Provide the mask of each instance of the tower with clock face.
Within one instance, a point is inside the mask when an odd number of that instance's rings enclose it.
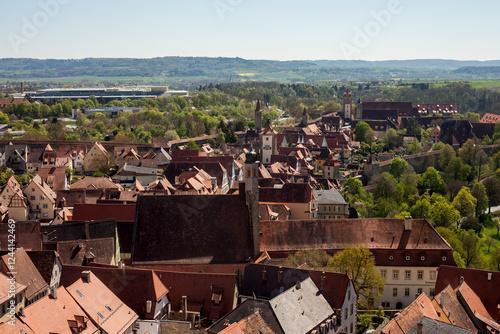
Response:
[[[271,159],[272,155],[278,155],[277,142],[277,132],[273,129],[268,124],[263,131],[260,138],[261,161],[264,165],[268,165],[271,163]]]

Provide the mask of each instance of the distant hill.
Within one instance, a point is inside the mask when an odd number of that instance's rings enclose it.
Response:
[[[306,82],[312,83],[340,80],[357,81],[395,79],[469,79],[489,77],[499,78],[500,60],[484,61],[466,61],[435,59],[375,61],[351,60],[305,60],[287,61],[265,60],[249,60],[241,58],[179,57],[160,57],[151,59],[120,58],[51,59],[5,58],[0,60],[0,78],[17,80],[90,77],[107,78],[135,77],[140,78],[159,78],[166,82],[181,82],[195,85],[212,82],[249,81]]]

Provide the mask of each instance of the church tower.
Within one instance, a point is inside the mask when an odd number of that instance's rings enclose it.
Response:
[[[255,118],[255,128],[258,134],[259,133],[260,133],[262,129],[262,112],[260,102],[260,100],[257,100],[257,103],[254,116]]]
[[[257,258],[260,254],[260,228],[259,205],[259,165],[258,156],[255,151],[246,152],[246,159],[244,163],[245,175],[245,191],[246,201],[249,211],[251,222],[254,257]]]
[[[271,163],[271,159],[272,155],[278,155],[277,140],[277,132],[272,128],[270,124],[268,124],[261,134],[260,139],[260,155],[262,163],[267,166]]]
[[[344,118],[344,122],[347,123],[351,121],[352,119],[352,96],[351,92],[347,89],[343,96],[344,98],[344,112],[343,114]]]
[[[307,123],[308,119],[306,108],[304,106],[304,108],[301,119],[301,124],[305,127],[307,127]]]

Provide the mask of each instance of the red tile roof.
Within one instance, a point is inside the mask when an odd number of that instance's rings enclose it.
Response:
[[[449,284],[445,289],[435,296],[435,302],[437,302],[443,311],[445,316],[449,319],[452,324],[460,327],[469,329],[473,334],[477,333],[477,330],[473,323],[462,306],[460,302],[457,297],[456,293]]]
[[[500,115],[493,114],[489,113],[485,113],[483,117],[481,118],[480,122],[483,123],[491,123],[495,124],[500,121]]]
[[[407,308],[403,310],[385,326],[381,333],[384,334],[407,334],[424,316],[432,319],[439,320],[438,316],[430,298],[425,293],[421,293]]]
[[[65,167],[40,167],[38,171],[37,175],[39,175],[45,183],[49,185],[52,190],[57,192],[57,191],[66,189],[66,171]]]
[[[110,203],[82,204],[76,203],[74,205],[73,216],[72,220],[99,220],[115,218],[118,221],[135,221],[136,204],[114,204]]]
[[[500,285],[500,272],[465,268],[452,267],[444,265],[439,268],[434,292],[439,293],[449,284],[454,289],[458,288],[462,277],[467,284],[479,297],[491,316],[498,322],[500,322],[500,310],[497,308],[500,303],[500,289],[498,288]],[[487,279],[491,273],[491,280]]]
[[[261,241],[261,251],[275,252],[285,254],[305,249],[322,249],[330,251],[342,250],[347,246],[357,247],[362,245],[374,252],[375,260],[378,265],[434,265],[447,264],[456,265],[453,259],[451,246],[441,237],[427,220],[419,219],[412,219],[412,230],[405,230],[405,219],[367,218],[365,219],[311,220],[265,221],[260,221]],[[406,251],[410,251],[410,260],[406,260]],[[394,256],[393,260],[388,259],[390,255]],[[444,264],[441,257],[446,257]],[[423,255],[425,261],[420,261]]]
[[[155,272],[164,285],[169,289],[169,295],[172,307],[172,310],[179,311],[181,307],[182,296],[187,296],[188,303],[192,303],[201,306],[201,315],[208,318],[215,305],[213,305],[212,296],[215,291],[222,295],[220,306],[220,313],[217,318],[224,316],[228,313],[236,306],[235,299],[237,293],[236,282],[236,275],[232,274],[211,274],[171,272],[155,270]]]
[[[28,222],[16,222],[15,235],[15,239],[18,248],[22,247],[26,250],[42,250],[42,237],[40,229],[40,222],[35,222],[32,221]],[[9,231],[9,224],[0,224],[0,240],[1,250],[8,250],[9,245],[8,238],[10,234]]]
[[[83,178],[72,184],[70,187],[71,190],[84,189],[115,190],[124,190],[120,185],[116,184],[108,177],[83,177]]]

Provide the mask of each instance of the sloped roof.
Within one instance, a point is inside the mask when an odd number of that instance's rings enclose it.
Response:
[[[347,203],[342,196],[339,191],[333,189],[331,190],[313,190],[313,192],[317,199],[317,203],[320,204],[336,204],[347,205]]]
[[[49,288],[49,286],[45,281],[23,248],[21,248],[16,250],[14,255],[15,261],[16,282],[27,286],[26,295],[26,299],[31,299],[45,290]],[[10,253],[1,257],[1,269],[4,274],[11,271],[9,264]]]
[[[446,288],[434,297],[435,300],[439,305],[445,314],[446,317],[450,320],[451,324],[467,329],[473,333],[477,333],[477,330],[473,323],[462,306],[456,295],[456,293],[449,284]]]
[[[80,306],[91,318],[101,328],[107,333],[125,333],[128,328],[138,319],[138,315],[122,301],[104,284],[90,271],[90,282],[84,282],[82,278],[66,288],[74,299]]]
[[[422,325],[422,334],[437,334],[435,333],[444,334],[468,334],[472,333],[471,330],[467,329],[451,324],[446,323],[441,321],[424,316],[420,322]],[[416,324],[407,334],[419,334]]]
[[[307,278],[301,282],[299,287],[294,286],[273,298],[269,302],[279,322],[285,333],[306,333],[334,314],[334,311],[327,302],[314,283],[311,278]]]
[[[78,241],[79,240],[71,241],[63,241],[57,242],[57,250],[62,264],[81,265],[85,264],[85,258],[89,256],[88,252],[94,254],[93,259],[95,263],[110,264],[115,264],[115,256],[116,252],[115,247],[115,241],[113,237],[106,238],[89,239]]]
[[[282,188],[265,188],[263,187],[259,189],[259,202],[273,202],[296,203],[310,203],[313,197],[312,187],[307,183],[285,183]]]
[[[96,220],[115,219],[118,221],[135,221],[136,204],[126,204],[118,203],[120,204],[107,203],[83,204],[75,203],[73,213],[73,220]]]
[[[54,191],[58,192],[57,191],[66,189],[66,172],[65,167],[42,167],[38,169],[37,175],[41,177],[44,182]]]
[[[4,274],[0,272],[0,303],[1,305],[13,297],[9,297],[12,293],[17,294],[23,290],[27,288],[27,286],[19,283],[20,282],[15,281],[14,284],[14,289],[11,290],[11,285],[9,280],[11,277]]]
[[[71,190],[80,189],[100,189],[98,190],[112,189],[123,190],[122,186],[113,182],[109,177],[84,177],[69,186]]]
[[[56,251],[50,250],[45,250],[41,251],[27,251],[27,253],[33,263],[46,282],[50,283],[52,278],[53,268],[56,260],[59,256]]]
[[[139,196],[137,203],[137,209],[132,252],[132,262],[154,262],[166,264],[183,263],[232,263],[243,262],[253,256],[249,215],[246,203],[245,196],[235,195],[182,195],[170,196]]]
[[[465,280],[457,289],[457,296],[462,297],[462,299],[477,318],[483,318],[479,320],[484,321],[485,319],[488,323],[490,321],[494,323],[495,321],[486,309],[483,303],[479,297],[468,285]],[[500,331],[500,326],[497,322],[496,329]]]
[[[77,321],[77,317],[81,320],[85,321],[87,329],[83,330],[81,334],[91,334],[96,332],[97,328],[92,321],[89,320],[85,312],[76,302],[64,287],[60,286],[57,290],[57,300],[48,295],[42,298],[36,302],[31,304],[25,308],[25,315],[21,320],[37,333],[50,333],[71,334],[73,333],[69,326],[68,321]]]
[[[121,300],[129,307],[138,314],[141,319],[154,319],[154,306],[149,314],[146,311],[146,302],[151,299],[153,305],[165,295],[168,291],[167,287],[161,282],[153,270],[125,267],[121,269],[117,267],[108,268],[92,266],[84,266],[64,265],[61,277],[61,285],[69,286],[81,278],[82,271],[89,270],[104,284]]]
[[[498,311],[497,307],[500,302],[500,289],[498,288],[500,285],[500,272],[465,268],[453,267],[446,265],[442,265],[438,271],[435,288],[435,292],[438,293],[445,289],[448,284],[454,289],[459,288],[461,276],[466,281],[468,286],[477,294],[488,311],[489,314],[494,318]],[[488,280],[488,275],[491,274],[491,281]],[[496,320],[500,322],[500,317]]]
[[[41,231],[40,222],[29,221],[31,222],[16,222],[15,235],[15,239],[18,248],[22,247],[26,250],[42,250],[42,238]],[[9,246],[8,238],[10,234],[9,231],[9,224],[0,224],[0,244],[2,250],[7,250]]]
[[[169,294],[172,310],[179,311],[181,308],[182,296],[187,296],[187,302],[201,306],[201,314],[206,317],[209,317],[215,307],[212,301],[213,293],[221,294],[221,298],[219,313],[217,319],[221,316],[225,315],[231,311],[235,305],[235,295],[237,295],[237,289],[236,287],[237,279],[235,274],[218,274],[196,273],[171,272],[158,270],[154,270],[156,274],[161,281],[169,290]]]
[[[105,220],[91,221],[77,221],[75,220],[66,222],[63,224],[58,225],[42,226],[41,229],[43,234],[48,235],[49,241],[70,241],[82,239],[88,239],[112,237],[116,237],[116,219],[103,219]]]
[[[273,298],[288,289],[294,286],[298,281],[302,281],[310,277],[321,291],[322,294],[329,304],[334,309],[341,309],[349,286],[350,279],[348,275],[339,273],[297,269],[269,265],[253,264],[249,264],[245,269],[240,295],[249,296],[254,296],[267,299]],[[262,280],[263,271],[265,268],[266,280]]]
[[[424,293],[422,293],[406,308],[403,310],[385,326],[381,333],[384,334],[405,334],[411,331],[424,316],[438,321],[439,318],[434,308],[430,298]]]
[[[237,323],[252,316],[258,311],[260,316],[274,334],[283,334],[285,333],[281,327],[270,305],[267,300],[255,299],[247,299],[233,310],[229,313],[212,324],[207,330],[208,333],[219,333],[224,330],[224,324],[227,320],[230,323]]]
[[[0,332],[4,334],[20,334],[24,333],[22,331],[27,334],[34,334],[36,333],[19,319],[17,318],[16,317],[15,324],[13,327],[9,322],[5,322],[1,324],[0,325]]]
[[[229,326],[225,329],[218,333],[223,334],[252,334],[256,333],[263,334],[273,334],[275,333],[270,327],[264,320],[262,316],[258,313],[255,313],[244,319],[240,320],[240,321]]]

